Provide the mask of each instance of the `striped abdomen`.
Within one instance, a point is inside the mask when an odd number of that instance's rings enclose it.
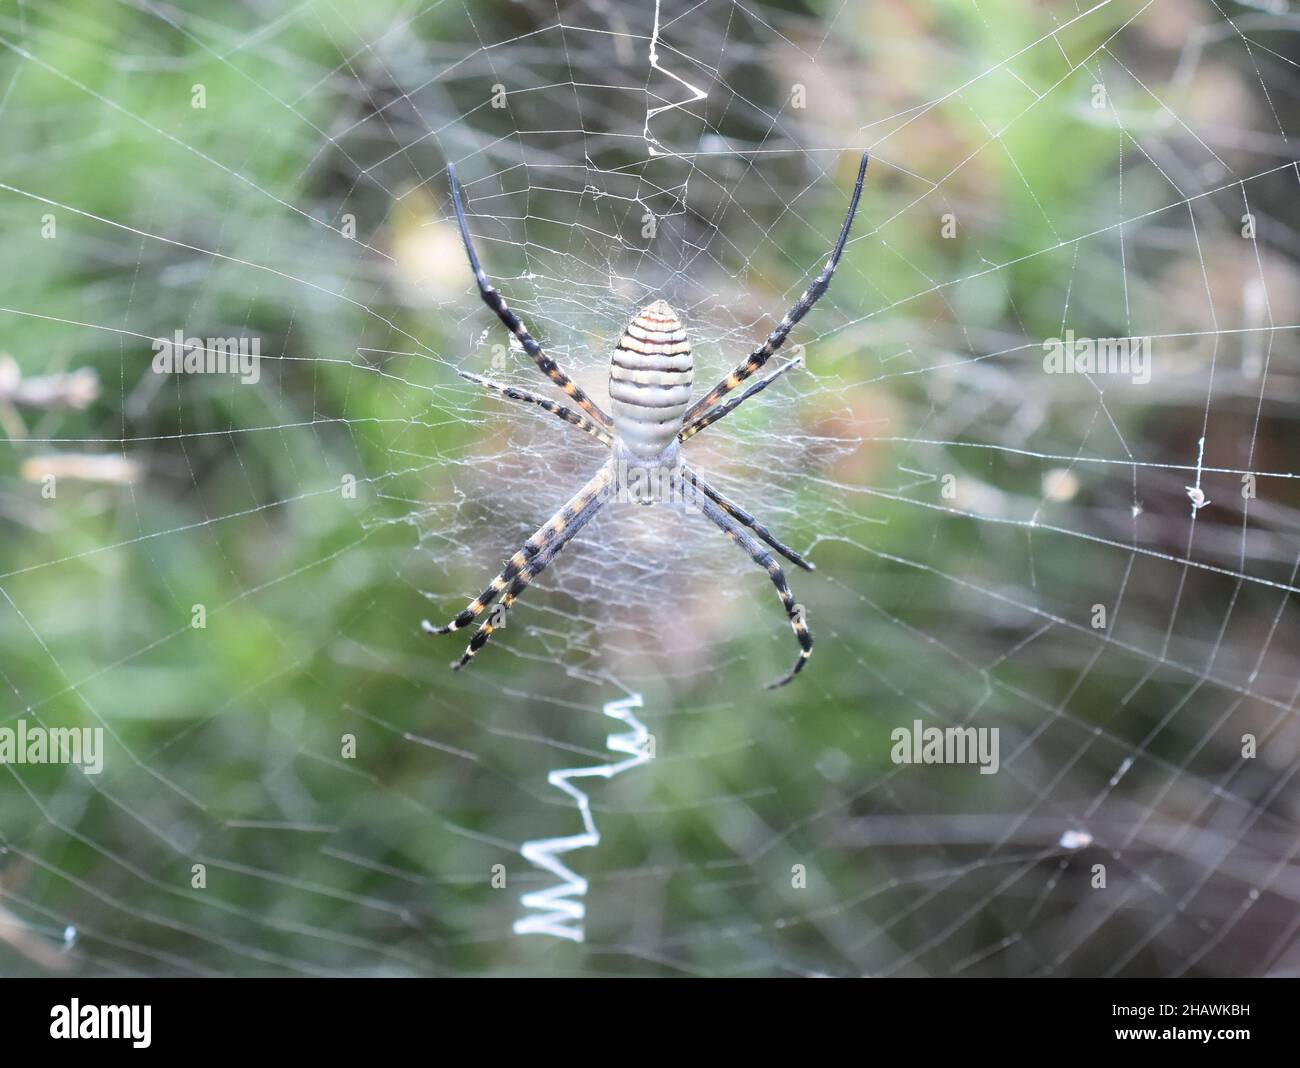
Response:
[[[693,380],[693,362],[685,328],[666,302],[658,300],[644,308],[629,324],[614,350],[611,360],[609,390],[615,427],[620,441],[638,458],[649,460],[656,458],[674,441],[688,407]]]

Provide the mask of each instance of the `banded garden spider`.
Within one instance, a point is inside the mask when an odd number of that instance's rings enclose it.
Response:
[[[801,649],[792,669],[768,688],[784,686],[800,671],[812,653],[813,639],[780,566],[760,541],[797,566],[812,571],[813,565],[780,541],[754,517],[707,484],[681,459],[680,445],[728,414],[802,360],[790,359],[723,404],[722,399],[761,369],[782,345],[790,332],[827,290],[846,243],[862,191],[869,155],[863,152],[847,213],[832,252],[821,272],[759,348],[699,400],[688,406],[694,368],[687,332],[671,308],[660,299],[643,308],[627,327],[611,356],[609,387],[612,415],[606,414],[543,350],[486,277],[470,237],[454,165],[448,164],[449,181],[457,222],[481,296],[539,368],[579,408],[580,412],[531,392],[460,370],[461,376],[515,401],[535,405],[604,443],[612,455],[591,480],[523,544],[486,588],[445,626],[435,627],[426,619],[421,625],[428,634],[449,634],[471,623],[501,595],[499,609],[480,625],[453,670],[467,665],[502,623],[492,617],[508,610],[527,587],[620,488],[618,481],[629,471],[645,476],[644,482],[690,489],[701,511],[770,575]]]

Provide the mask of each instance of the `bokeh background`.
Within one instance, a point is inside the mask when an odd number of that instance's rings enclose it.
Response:
[[[1300,967],[1297,674],[1297,102],[1300,16],[1292,3],[1145,2],[707,3],[99,2],[0,5],[0,725],[102,726],[109,741],[101,777],[62,767],[0,767],[0,972],[7,974],[1294,975]],[[532,588],[469,672],[447,670],[463,639],[422,636],[420,619],[448,619],[594,470],[602,448],[545,416],[479,393],[457,368],[548,389],[478,301],[451,221],[445,163],[456,161],[486,268],[546,346],[600,399],[611,342],[638,306],[664,296],[689,323],[703,390],[759,341],[825,261],[863,148],[874,154],[859,219],[831,292],[795,334],[807,364],[690,445],[698,467],[819,567],[790,577],[818,641],[809,669],[784,691],[763,691],[797,648],[765,576],[696,515],[611,506]],[[638,693],[656,757],[608,781],[585,779],[602,842],[565,858],[586,880],[584,942],[512,933],[523,895],[557,882],[519,855],[525,841],[581,831],[578,811],[547,773],[610,762],[602,705]],[[1000,772],[891,762],[890,731],[915,721],[999,729]],[[152,339],[184,334],[260,338],[260,382],[154,373]],[[1043,373],[1043,339],[1151,337],[1152,381]]]

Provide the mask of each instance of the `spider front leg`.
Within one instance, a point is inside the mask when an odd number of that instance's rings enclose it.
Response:
[[[704,514],[720,528],[728,538],[737,544],[758,564],[766,570],[786,611],[801,651],[791,670],[784,676],[767,685],[768,690],[785,686],[800,672],[811,655],[813,646],[813,638],[804,620],[802,609],[795,601],[782,569],[773,557],[733,519],[711,501],[700,501]]]
[[[869,153],[863,152],[850,204],[835,245],[823,270],[758,349],[687,411],[683,421],[688,426],[716,404],[727,394],[759,370],[783,344],[792,329],[811,309],[826,291],[843,252],[858,205],[869,160]]]
[[[507,588],[498,605],[502,618],[494,624],[492,616],[479,625],[461,658],[451,664],[453,671],[468,665],[481,647],[487,643],[498,626],[504,626],[504,613],[508,611],[534,578],[542,572],[578,531],[599,509],[601,502],[594,503],[589,512],[576,518],[562,535],[551,540],[542,551],[532,558]]]
[[[683,464],[682,475],[691,486],[697,489],[739,523],[753,531],[759,538],[791,562],[808,571],[815,571],[815,565],[805,559],[778,539],[762,524],[756,518],[734,503],[730,501],[701,478],[690,468]]]
[[[572,498],[525,542],[524,546],[512,556],[503,569],[475,599],[446,625],[437,628],[427,620],[422,621],[422,630],[431,634],[451,633],[469,624],[486,610],[503,590],[507,590],[508,603],[504,597],[502,603],[507,610],[532,579],[543,570],[565,545],[596,513],[608,498],[613,479],[613,472],[608,463]],[[494,628],[489,619],[480,626],[464,656],[453,667],[464,666],[490,637]]]

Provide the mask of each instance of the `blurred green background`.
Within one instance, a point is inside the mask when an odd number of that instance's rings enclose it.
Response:
[[[1131,3],[664,4],[659,17],[621,5],[333,3],[7,3],[0,6],[0,429],[0,723],[102,726],[110,737],[103,776],[57,767],[0,767],[0,972],[7,974],[1280,974],[1296,972],[1297,723],[1296,258],[1294,27],[1274,15],[1183,0]],[[692,330],[701,391],[755,345],[821,268],[865,147],[874,157],[853,238],[830,293],[793,336],[808,364],[691,444],[699,468],[818,566],[790,577],[818,643],[796,684],[767,693],[796,650],[767,578],[699,519],[662,509],[608,508],[530,591],[469,672],[447,671],[464,639],[422,636],[420,619],[448,619],[600,463],[601,447],[545,417],[478,393],[456,368],[548,389],[478,301],[448,211],[446,161],[456,161],[485,267],[549,350],[600,398],[610,345],[637,306],[665,296]],[[606,763],[604,703],[637,692],[655,760],[591,789],[601,845],[566,857],[588,881],[584,944],[510,933],[521,895],[555,882],[518,855],[523,841],[581,830],[572,801],[546,783],[550,769]],[[1000,729],[1001,771],[891,764],[889,731],[914,720]],[[1153,381],[1044,375],[1041,343],[1069,328],[1080,336],[1153,338]],[[154,373],[152,341],[184,334],[261,339],[260,382]],[[1193,519],[1187,485],[1211,501]]]

